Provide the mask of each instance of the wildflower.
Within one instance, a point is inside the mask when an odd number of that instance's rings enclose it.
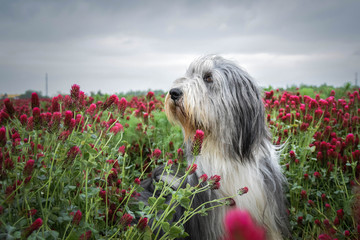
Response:
[[[22,234],[26,239],[30,234],[31,236],[31,233],[37,230],[42,226],[43,222],[44,221],[40,218],[36,219]]]
[[[152,99],[150,98],[154,97],[154,92],[150,91],[148,92],[146,97],[149,99]]]
[[[0,144],[1,148],[3,146],[5,146],[7,139],[6,135],[6,131],[5,127],[1,127],[0,130]]]
[[[132,222],[133,218],[130,214],[125,213],[121,218],[120,221],[120,225],[125,226],[127,226]]]
[[[10,116],[14,116],[12,115],[16,112],[15,111],[14,107],[11,101],[9,100],[11,99],[6,98],[4,101],[5,108],[7,112]]]
[[[86,111],[88,114],[93,115],[96,109],[96,104],[91,104],[87,110]]]
[[[51,103],[51,112],[59,112],[60,110],[60,106],[58,101],[59,101],[58,97],[53,97]]]
[[[33,110],[33,122],[37,125],[41,124],[40,123],[40,109],[38,107],[34,107]]]
[[[72,100],[76,102],[79,98],[80,94],[80,86],[76,84],[75,84],[71,86],[71,93],[70,93]]]
[[[124,117],[124,113],[126,109],[127,104],[127,100],[125,98],[121,98],[118,105],[119,110],[121,117]]]
[[[199,155],[201,151],[203,141],[204,137],[204,132],[201,130],[196,130],[196,132],[193,139],[192,148],[192,154],[195,156]]]
[[[308,200],[308,204],[313,207],[315,206],[315,204],[313,200]]]
[[[169,166],[173,165],[174,161],[173,163],[172,159],[169,159],[167,163],[168,167]]]
[[[69,137],[70,133],[70,131],[66,130],[68,131],[65,131],[61,132],[58,138],[59,140],[63,140],[64,141]]]
[[[30,209],[27,213],[27,215],[28,217],[33,216],[37,213],[37,210],[35,209]]]
[[[144,217],[142,217],[141,219],[140,217],[138,224],[137,223],[137,227],[140,231],[144,231],[147,226],[148,222],[148,218]]]
[[[122,156],[124,156],[126,148],[125,145],[123,145],[119,147],[118,152],[122,154]]]
[[[307,192],[305,190],[301,190],[300,196],[301,194],[302,199],[305,199],[307,196]]]
[[[87,231],[86,231],[84,235],[83,233],[80,237],[80,240],[87,240],[91,239],[92,235],[92,234],[91,230]]]
[[[207,174],[204,174],[199,177],[199,182],[205,182],[209,179],[208,178]]]
[[[319,219],[315,219],[314,223],[319,226],[321,225],[321,223]]]
[[[71,147],[67,154],[68,157],[67,162],[71,162],[70,163],[75,159],[77,155],[81,154],[81,150],[78,148],[80,147],[74,146],[72,147]]]
[[[103,112],[104,111],[108,108],[112,106],[110,105],[116,104],[118,101],[118,97],[116,95],[112,95],[108,98],[107,98],[102,107]]]
[[[186,168],[186,172],[190,171],[189,172],[189,175],[193,174],[197,169],[197,164],[193,163],[195,164],[190,165]]]
[[[245,211],[238,209],[232,209],[226,214],[225,219],[225,234],[226,232],[225,240],[251,239],[254,240],[265,240],[265,230],[255,224],[250,215],[247,211]]]
[[[332,237],[328,236],[330,235],[324,234],[320,234],[318,237],[319,240],[332,240]]]
[[[182,149],[180,147],[177,151],[178,157],[178,159],[180,162],[183,158],[184,154]]]
[[[27,122],[27,115],[23,114],[20,116],[20,121],[23,126],[25,126],[25,125]]]
[[[349,146],[347,145],[353,146],[355,140],[354,139],[354,135],[351,133],[346,136],[346,141],[345,142],[347,146]]]
[[[303,216],[299,216],[297,220],[297,223],[300,225],[302,225],[303,220]]]
[[[40,107],[38,94],[35,92],[33,92],[31,98],[31,105],[33,110],[36,106],[37,107],[39,108]]]
[[[211,189],[215,190],[220,188],[220,183],[221,177],[218,175],[214,175],[210,177],[208,181],[208,183],[211,187]]]
[[[244,187],[238,190],[238,194],[241,195],[246,194],[248,191],[248,187]]]
[[[24,168],[23,172],[25,176],[27,176],[31,175],[33,170],[35,161],[33,159],[29,159],[26,163],[24,167]]]
[[[320,173],[316,171],[315,173],[314,171],[314,177],[316,178],[320,178],[321,176],[321,174]]]
[[[290,158],[293,159],[296,157],[295,153],[292,149],[289,153]]]
[[[330,223],[328,219],[324,219],[323,222],[326,227],[329,227],[330,225]]]
[[[115,135],[120,132],[124,132],[124,130],[123,126],[119,123],[115,123],[115,124],[110,130],[110,132],[114,133],[114,135]]]
[[[161,150],[159,149],[155,149],[152,154],[152,158],[155,158],[153,159],[158,160],[159,159],[161,154]]]
[[[80,222],[82,217],[82,214],[80,210],[78,210],[74,215],[72,223],[75,225],[79,225]]]
[[[65,114],[64,122],[64,126],[67,128],[71,128],[71,121],[73,117],[73,115],[72,111],[66,111]]]
[[[337,212],[337,216],[341,219],[343,218],[344,214],[344,213],[343,209],[340,209],[335,212]]]
[[[144,113],[143,115],[144,123],[147,124],[148,124],[149,113],[148,115],[148,113]]]
[[[141,181],[139,178],[135,178],[134,183],[138,185],[140,185]]]
[[[331,205],[327,203],[326,202],[325,207],[327,210],[331,208]]]

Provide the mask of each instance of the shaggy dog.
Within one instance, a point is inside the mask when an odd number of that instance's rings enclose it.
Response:
[[[233,62],[214,55],[209,55],[194,61],[190,66],[184,76],[175,81],[165,100],[165,110],[169,121],[181,125],[183,130],[185,147],[189,164],[191,164],[194,158],[191,154],[192,139],[197,129],[203,130],[205,135],[200,156],[196,156],[197,171],[193,174],[188,176],[186,182],[194,186],[199,183],[199,177],[203,174],[221,176],[221,187],[217,190],[212,190],[196,195],[193,204],[194,208],[207,201],[220,198],[236,195],[234,199],[236,207],[247,210],[258,224],[265,228],[267,239],[278,240],[289,234],[283,186],[286,181],[281,172],[275,147],[271,144],[271,136],[265,123],[265,115],[264,106],[259,88],[249,75]],[[224,206],[211,210],[207,216],[194,215],[185,225],[185,231],[190,235],[188,239],[205,240],[215,240],[220,239],[224,236],[223,219],[230,206]],[[159,181],[162,168],[154,170],[152,178],[141,184],[145,189],[141,196],[145,202],[154,189],[153,181]],[[240,196],[236,194],[238,190],[246,186],[249,190],[247,194]],[[177,222],[183,211],[180,206],[173,220]]]

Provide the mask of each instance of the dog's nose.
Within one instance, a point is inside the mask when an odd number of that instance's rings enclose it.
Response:
[[[170,93],[171,99],[175,101],[179,99],[182,95],[183,94],[181,90],[178,88],[174,88],[172,89],[171,89],[169,93]]]

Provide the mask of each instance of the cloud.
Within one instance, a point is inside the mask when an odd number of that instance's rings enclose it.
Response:
[[[0,35],[0,81],[3,92],[16,93],[23,92],[29,88],[44,89],[44,80],[45,72],[49,73],[49,92],[54,95],[57,91],[68,92],[72,83],[78,83],[87,92],[100,90],[110,93],[138,89],[168,89],[172,81],[183,74],[191,61],[199,56],[211,53],[221,54],[237,61],[262,85],[283,86],[302,83],[342,85],[346,81],[352,81],[354,72],[359,70],[360,31],[357,25],[360,20],[360,16],[357,12],[360,6],[360,2],[350,0],[345,3],[333,0],[324,2],[314,1],[228,1],[112,1],[17,1],[3,1],[0,11],[0,32],[5,33]]]

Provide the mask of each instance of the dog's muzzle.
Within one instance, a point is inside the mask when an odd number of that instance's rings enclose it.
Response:
[[[175,88],[171,89],[169,93],[171,97],[172,100],[176,101],[180,99],[183,94],[183,92],[178,88]]]

